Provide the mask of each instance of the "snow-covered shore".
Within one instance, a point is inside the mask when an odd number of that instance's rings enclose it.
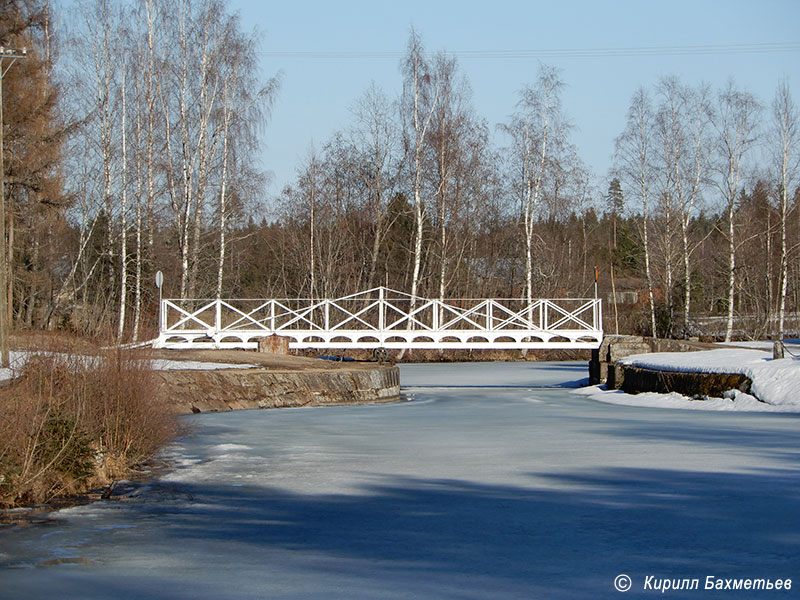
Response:
[[[723,398],[694,399],[675,393],[663,394],[653,393],[629,394],[616,390],[608,390],[601,386],[584,388],[575,392],[602,402],[634,406],[712,410],[774,412],[800,412],[800,359],[793,357],[778,359],[772,359],[771,343],[755,343],[737,348],[724,348],[695,352],[658,353],[634,355],[621,360],[622,364],[655,370],[678,372],[743,374],[752,380],[751,395],[733,389]],[[789,349],[797,348],[790,344]]]
[[[153,359],[150,361],[152,370],[205,370],[254,368],[258,365],[244,364],[239,364],[216,362],[191,361],[159,359]],[[28,357],[32,353],[20,351],[11,351],[9,355],[10,368],[0,368],[0,381],[12,379],[15,375],[24,365]]]

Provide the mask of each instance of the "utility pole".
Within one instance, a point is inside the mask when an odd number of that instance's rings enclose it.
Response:
[[[6,251],[5,220],[5,185],[3,133],[4,132],[3,115],[2,81],[8,71],[17,59],[24,58],[27,54],[27,48],[14,49],[0,46],[0,367],[10,367],[8,342],[9,326],[9,316],[10,308],[8,304],[7,276],[8,272]],[[8,66],[4,67],[4,59],[10,59]]]

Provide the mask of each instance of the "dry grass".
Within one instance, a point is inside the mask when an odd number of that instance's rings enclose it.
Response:
[[[9,506],[47,502],[59,496],[76,494],[126,476],[131,467],[146,460],[178,433],[178,422],[170,407],[159,399],[159,392],[147,357],[117,350],[98,350],[87,354],[86,342],[81,342],[79,353],[71,341],[65,345],[54,342],[47,351],[31,355],[15,380],[0,392],[0,505]]]

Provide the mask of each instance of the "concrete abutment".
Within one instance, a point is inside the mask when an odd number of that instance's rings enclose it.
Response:
[[[727,391],[736,389],[750,394],[752,382],[746,375],[734,373],[675,372],[667,370],[653,369],[621,364],[619,360],[633,355],[657,352],[688,352],[717,349],[717,345],[693,341],[661,339],[637,336],[615,336],[605,336],[600,348],[592,351],[592,358],[589,364],[590,385],[606,384],[609,389],[621,389],[627,393],[654,392],[662,393],[675,392],[688,396],[713,397],[721,397]]]

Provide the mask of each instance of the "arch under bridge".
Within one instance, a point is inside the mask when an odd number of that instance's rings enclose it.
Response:
[[[252,349],[258,347],[258,339],[274,335],[290,338],[291,349],[594,349],[602,342],[602,307],[599,299],[476,299],[427,299],[379,287],[336,299],[298,299],[224,300],[220,299],[162,300],[160,310],[160,331],[154,347],[184,349]]]

